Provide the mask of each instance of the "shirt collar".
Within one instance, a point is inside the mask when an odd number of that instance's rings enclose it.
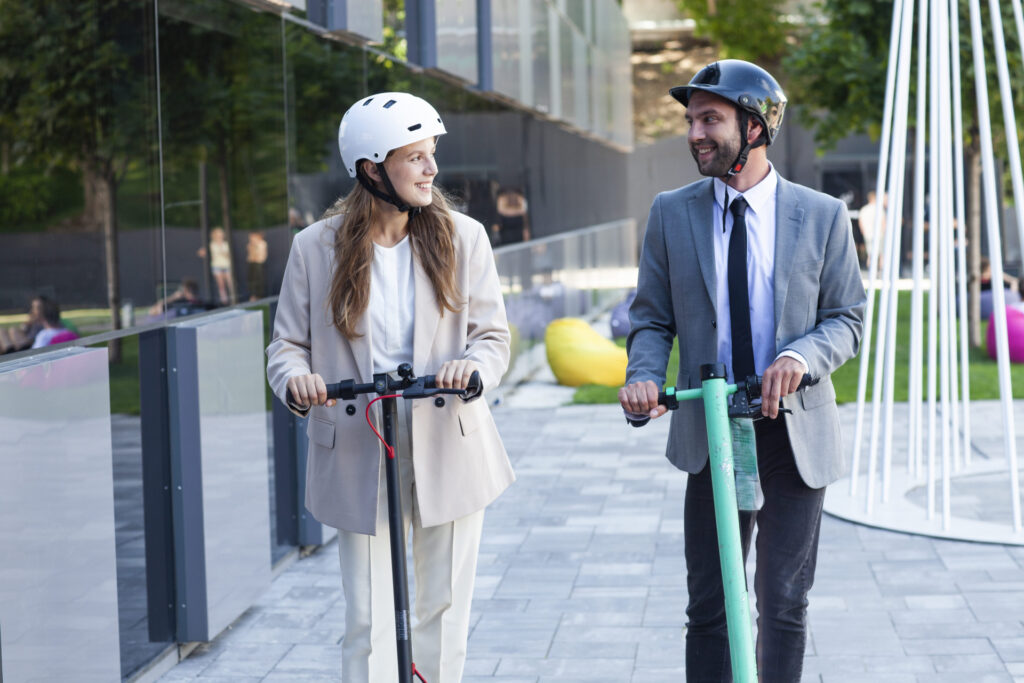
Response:
[[[742,194],[748,204],[749,209],[759,216],[764,214],[775,195],[778,182],[778,176],[773,165],[769,164],[769,172],[765,178]],[[741,193],[730,187],[720,178],[715,177],[713,186],[715,201],[719,208],[724,211],[727,205],[725,199],[727,193],[730,202]]]

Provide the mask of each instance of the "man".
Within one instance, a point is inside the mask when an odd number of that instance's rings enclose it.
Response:
[[[741,537],[746,557],[754,524],[758,524],[755,590],[758,613],[757,665],[763,680],[790,683],[800,680],[806,639],[806,597],[813,581],[825,485],[843,475],[837,407],[829,374],[857,352],[866,300],[844,203],[781,178],[767,159],[766,148],[777,136],[787,100],[772,75],[748,62],[727,59],[704,67],[687,86],[673,88],[670,93],[687,108],[688,142],[701,174],[709,178],[657,196],[650,212],[640,266],[637,296],[630,310],[629,361],[626,384],[618,393],[623,408],[632,418],[659,418],[667,409],[656,404],[673,340],[678,334],[680,363],[676,385],[683,388],[700,386],[700,365],[717,361],[726,365],[730,381],[756,373],[764,376],[762,419],[755,423],[760,480],[765,500],[760,511],[740,513]],[[688,681],[731,681],[731,671],[703,409],[699,401],[684,401],[672,417],[666,457],[689,474],[684,506],[684,530],[689,602],[687,609],[686,664]],[[806,372],[818,382],[792,395]],[[780,413],[782,396],[792,413]]]

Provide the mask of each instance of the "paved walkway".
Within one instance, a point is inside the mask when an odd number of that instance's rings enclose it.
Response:
[[[668,422],[661,419],[640,430],[627,428],[615,406],[524,407],[564,396],[554,389],[525,387],[494,412],[518,475],[518,482],[488,509],[478,574],[465,683],[548,683],[574,681],[618,683],[674,682],[683,680],[684,577],[682,511],[685,476],[669,465],[662,455]],[[823,522],[817,581],[811,594],[810,625],[804,680],[837,683],[1024,681],[1024,548],[939,540],[884,531],[826,517]],[[211,644],[202,646],[165,676],[161,681],[310,682],[338,680],[345,613],[335,545],[331,544],[283,571],[263,599]]]

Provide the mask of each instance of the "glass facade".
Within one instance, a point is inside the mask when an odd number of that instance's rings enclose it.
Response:
[[[319,12],[325,16],[335,3],[308,3],[309,13],[292,5],[265,12],[232,0],[111,0],[60,9],[36,2],[4,2],[0,63],[6,63],[0,119],[0,313],[24,313],[31,297],[42,293],[67,308],[96,309],[86,332],[114,325],[114,310],[124,327],[166,316],[162,302],[169,296],[212,307],[276,294],[292,232],[312,221],[351,185],[336,156],[336,125],[346,107],[361,96],[384,89],[414,91],[435,103],[452,126],[441,148],[441,183],[461,199],[461,206],[491,226],[503,185],[515,185],[528,201],[527,176],[560,174],[559,159],[524,150],[522,136],[547,137],[550,123],[529,113],[531,109],[616,145],[629,146],[630,100],[618,79],[629,76],[628,56],[616,52],[629,36],[616,2],[521,0],[491,3],[492,26],[485,39],[478,34],[476,1],[435,0],[437,68],[473,85],[479,78],[478,42],[484,39],[492,52],[495,99],[404,64],[405,2],[341,3],[361,24],[380,18],[383,52],[340,39],[360,31],[329,31],[310,20]],[[585,218],[565,220],[566,206],[547,214],[541,202],[529,202],[534,237],[588,225]],[[567,144],[565,151],[577,156],[608,145],[581,137]],[[267,245],[265,261],[258,256],[260,243]]]
[[[491,3],[492,30],[479,32],[476,1],[436,0],[437,70],[406,64],[406,14],[403,0],[346,3],[363,27],[380,18],[381,44],[366,45],[355,28],[329,30],[326,10],[339,3],[257,3],[228,0],[113,0],[69,4],[0,0],[0,331],[0,352],[17,351],[38,329],[29,304],[40,296],[59,304],[62,324],[79,337],[148,324],[141,333],[97,344],[109,358],[110,452],[100,463],[113,477],[113,535],[116,554],[116,595],[121,677],[129,678],[175,644],[174,577],[166,446],[168,440],[166,339],[177,318],[232,304],[262,307],[278,292],[292,238],[353,186],[337,155],[337,125],[348,105],[373,92],[404,89],[435,104],[449,132],[438,144],[439,181],[460,209],[482,222],[493,237],[508,296],[547,296],[560,285],[568,292],[564,314],[588,312],[596,299],[576,292],[561,273],[573,267],[547,238],[627,217],[625,164],[630,137],[616,137],[608,79],[613,59],[598,40],[600,12],[588,3],[524,0]],[[271,486],[254,513],[270,519],[257,525],[260,556],[278,562],[295,548],[295,532],[279,524],[274,433],[266,412],[265,387],[244,431],[252,437],[244,452],[262,451]],[[494,93],[476,90],[481,45],[492,53]],[[610,246],[626,266],[636,261],[634,241]],[[234,608],[214,612],[209,623],[219,628]],[[241,538],[225,527],[222,544]]]

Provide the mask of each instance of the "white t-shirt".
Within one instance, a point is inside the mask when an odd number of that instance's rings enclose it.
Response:
[[[412,363],[414,326],[415,296],[411,241],[407,234],[399,243],[392,247],[385,247],[375,243],[371,275],[369,310],[371,329],[371,339],[374,373],[395,371],[400,363]]]

